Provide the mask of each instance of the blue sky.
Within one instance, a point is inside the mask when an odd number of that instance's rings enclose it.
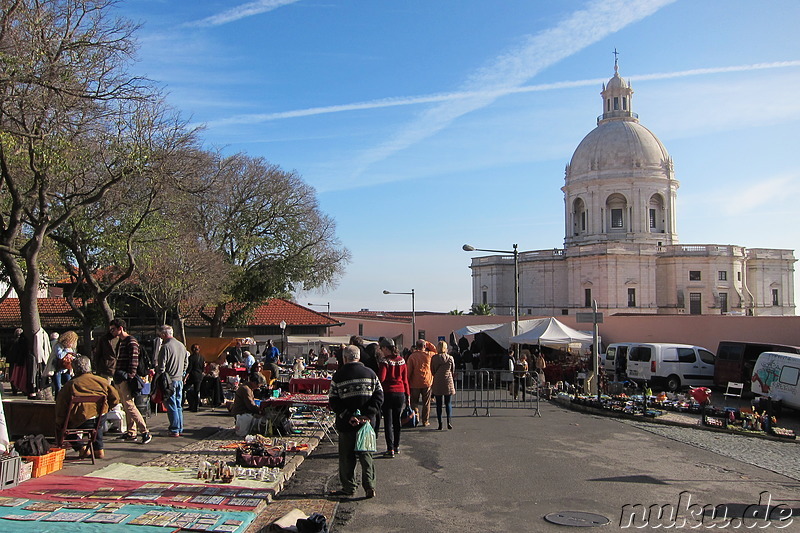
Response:
[[[594,128],[601,110],[600,85],[613,75],[614,49],[619,51],[620,74],[634,84],[633,108],[643,124],[659,137],[673,157],[678,181],[678,237],[683,244],[727,244],[800,250],[800,167],[797,160],[800,125],[800,40],[796,28],[800,15],[800,1],[566,0],[551,2],[528,0],[403,0],[396,2],[325,0],[222,1],[126,0],[118,7],[123,15],[141,23],[138,72],[165,85],[169,102],[195,123],[206,125],[203,142],[226,153],[245,152],[297,172],[317,190],[322,209],[337,220],[337,235],[354,256],[336,290],[298,294],[298,302],[329,303],[333,311],[408,309],[411,299],[381,293],[416,291],[417,310],[467,310],[471,303],[470,255],[460,249],[465,242],[480,248],[535,250],[564,246],[563,171],[581,139]]]

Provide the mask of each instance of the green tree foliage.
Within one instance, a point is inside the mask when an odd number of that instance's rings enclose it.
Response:
[[[470,315],[477,315],[486,316],[493,315],[493,309],[490,305],[486,304],[473,304],[470,311]]]
[[[213,184],[198,195],[192,217],[208,248],[218,251],[231,266],[231,275],[225,297],[217,303],[212,313],[202,315],[209,321],[212,336],[221,336],[226,324],[237,324],[245,320],[256,306],[273,297],[285,296],[298,289],[310,290],[332,285],[338,279],[350,257],[348,250],[341,246],[335,234],[335,222],[319,210],[315,191],[298,176],[262,159],[239,154],[221,160]]]

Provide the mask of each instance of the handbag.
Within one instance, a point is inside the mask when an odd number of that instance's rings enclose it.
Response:
[[[360,427],[356,436],[355,451],[358,452],[375,452],[377,449],[377,442],[376,435],[371,423],[367,422]]]
[[[401,415],[401,427],[416,427],[418,424],[418,417],[416,412],[410,406],[406,405],[406,407],[402,410]]]

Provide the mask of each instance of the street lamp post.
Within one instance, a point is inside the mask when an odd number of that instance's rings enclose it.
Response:
[[[482,249],[476,248],[465,243],[461,248],[465,251],[472,252],[476,251],[497,253],[504,254],[513,255],[514,261],[514,334],[515,336],[519,334],[519,263],[518,244],[513,244],[513,250],[510,251],[506,250]]]
[[[306,305],[311,306],[325,306],[327,307],[327,311],[326,313],[329,319],[331,318],[330,315],[330,304],[329,302],[325,304],[319,304],[309,303]],[[326,326],[326,335],[330,337],[330,326]]]
[[[393,292],[386,290],[383,291],[383,294],[390,294],[409,295],[411,296],[412,310],[412,343],[416,343],[416,336],[415,313],[415,290],[411,288],[411,292]]]
[[[279,324],[279,326],[281,330],[281,344],[282,344],[281,348],[281,352],[284,356],[285,359],[286,357],[286,343],[285,330],[287,326],[287,324],[283,319]],[[286,359],[283,360],[286,361]]]

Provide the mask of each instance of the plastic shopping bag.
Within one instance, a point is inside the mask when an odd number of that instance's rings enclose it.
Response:
[[[377,449],[377,442],[376,435],[371,423],[367,422],[362,424],[356,436],[355,451],[358,452],[375,452]]]

